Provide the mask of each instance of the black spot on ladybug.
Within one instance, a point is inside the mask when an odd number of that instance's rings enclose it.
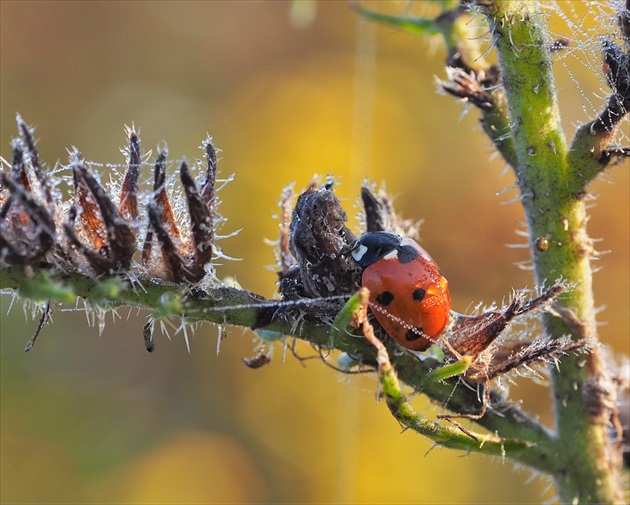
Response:
[[[380,305],[385,306],[389,305],[394,299],[394,295],[390,292],[389,291],[385,291],[377,295],[376,300]]]
[[[418,251],[411,246],[407,245],[403,246],[400,246],[397,248],[398,252],[398,259],[400,263],[404,264],[409,263],[414,260],[419,256]]]
[[[417,288],[413,293],[412,298],[413,296],[413,300],[417,302],[421,302],[424,298],[426,294],[425,290],[421,288]]]
[[[414,341],[419,339],[422,338],[422,332],[423,334],[422,328],[418,327],[420,328],[410,329],[406,332],[405,337],[407,341]]]

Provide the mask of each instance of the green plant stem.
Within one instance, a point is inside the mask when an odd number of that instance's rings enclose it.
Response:
[[[536,281],[540,285],[562,278],[576,287],[559,300],[562,318],[545,315],[543,321],[547,334],[555,339],[569,334],[576,338],[596,338],[590,259],[592,245],[586,231],[586,213],[583,198],[585,180],[578,191],[574,180],[575,172],[570,165],[565,138],[561,127],[547,34],[537,3],[526,0],[498,0],[492,3],[484,2],[483,10],[487,16],[499,56],[512,120],[517,163],[515,169],[530,232],[530,245],[534,254]],[[595,345],[591,355],[563,359],[561,369],[551,368],[557,435],[557,447],[562,464],[554,474],[559,495],[564,503],[614,503],[620,500],[620,490],[615,457],[607,439],[608,409],[603,406],[607,395],[605,375],[598,349]],[[549,249],[536,250],[535,243],[540,236],[548,239]]]
[[[341,331],[333,325],[303,320],[297,325],[298,312],[294,316],[277,317],[279,301],[265,300],[250,292],[224,286],[185,293],[180,286],[146,277],[139,277],[132,282],[126,279],[115,283],[113,278],[99,280],[87,275],[47,271],[48,283],[57,284],[57,290],[47,290],[46,293],[58,291],[64,298],[69,291],[93,304],[110,308],[125,305],[147,309],[156,315],[185,317],[186,321],[206,321],[215,323],[262,328],[286,335],[292,335],[325,348],[333,348],[349,354],[365,365],[377,367],[375,348],[361,336]],[[492,434],[493,440],[501,443],[493,447],[483,445],[475,450],[489,454],[498,454],[498,446],[502,446],[501,455],[530,465],[542,471],[548,471],[554,464],[552,451],[543,455],[550,447],[552,435],[545,427],[525,414],[516,405],[505,405],[498,411],[489,411],[477,422]],[[457,413],[477,413],[481,406],[476,392],[462,385],[457,385],[458,380],[427,382],[424,378],[438,364],[420,360],[409,352],[402,352],[395,342],[387,341],[386,348],[399,379],[417,391],[421,391],[436,402]],[[40,272],[28,272],[18,267],[0,268],[0,289],[18,292],[25,282],[31,284]],[[426,435],[440,445],[452,439],[449,431],[433,424],[425,426],[410,413],[409,422],[417,424],[418,429],[426,429]],[[462,445],[458,442],[447,442],[466,450],[471,438]],[[497,392],[493,392],[493,403],[504,403]],[[534,453],[527,453],[525,447],[539,447]],[[508,439],[516,440],[515,444],[501,442]],[[111,284],[116,284],[116,289],[111,289]],[[402,412],[409,412],[406,405]]]
[[[492,433],[484,435],[468,430],[452,419],[448,420],[453,426],[437,423],[417,414],[401,390],[396,370],[392,365],[390,355],[384,342],[377,338],[367,316],[367,308],[369,293],[364,287],[359,293],[358,298],[363,306],[357,313],[365,339],[376,349],[376,364],[382,391],[390,411],[397,420],[407,427],[445,447],[505,457],[524,463],[547,473],[552,473],[553,458],[548,443],[533,443],[526,440],[504,438]],[[424,375],[420,383],[423,388],[464,373],[472,363],[472,358],[466,356],[455,363],[443,365]]]
[[[499,152],[507,163],[512,167],[518,166],[513,137],[509,135],[510,129],[510,124],[507,100],[505,94],[504,88],[498,88],[490,92],[493,99],[493,107],[489,110],[482,110],[480,123],[484,131],[492,141],[495,147]]]
[[[484,56],[481,40],[481,34],[471,33],[471,27],[472,17],[465,6],[460,6],[450,11],[446,11],[435,19],[435,24],[440,28],[449,56],[447,60],[447,65],[452,65],[454,60],[461,59],[464,66],[480,76],[491,70],[491,65]],[[510,123],[508,107],[504,87],[496,87],[492,89],[483,90],[492,98],[492,106],[488,108],[480,108],[481,116],[480,122],[483,129],[507,163],[514,167],[517,163],[514,141],[510,134]]]
[[[546,443],[537,444],[524,440],[500,437],[492,434],[485,435],[432,421],[418,414],[413,408],[402,391],[395,371],[391,364],[387,362],[379,367],[379,377],[388,407],[395,418],[403,425],[445,447],[470,452],[477,452],[511,459],[533,467],[540,471],[549,472],[553,470],[551,466],[554,462],[550,445]]]

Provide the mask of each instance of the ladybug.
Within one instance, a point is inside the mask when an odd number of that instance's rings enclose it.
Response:
[[[351,255],[363,270],[362,277],[362,286],[370,290],[370,307],[376,318],[387,334],[403,347],[417,351],[424,351],[434,344],[445,328],[449,320],[451,304],[447,281],[441,273],[436,263],[420,245],[410,238],[404,238],[388,232],[367,232],[357,239],[351,247]]]

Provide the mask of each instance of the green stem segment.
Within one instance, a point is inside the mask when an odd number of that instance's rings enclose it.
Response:
[[[590,261],[592,245],[586,231],[586,213],[583,198],[589,178],[576,182],[576,169],[570,164],[581,155],[574,152],[569,156],[567,145],[561,126],[553,75],[549,39],[537,3],[526,0],[497,0],[493,2],[483,2],[500,60],[512,123],[517,161],[515,168],[530,231],[530,243],[534,256],[536,281],[540,285],[562,278],[576,287],[559,301],[562,318],[546,315],[544,321],[546,332],[553,339],[569,334],[576,338],[597,338],[595,324]],[[607,387],[606,374],[597,346],[593,346],[593,353],[587,357],[565,357],[560,370],[551,368],[556,419],[558,457],[562,465],[553,473],[562,502],[597,503],[616,503],[621,497],[617,471],[618,459],[606,438],[610,411],[605,405],[612,393]],[[543,240],[548,247],[535,247]]]
[[[358,297],[352,297],[332,325],[303,320],[298,324],[289,317],[277,318],[278,302],[267,300],[245,290],[223,287],[188,293],[181,286],[145,277],[138,277],[132,286],[128,281],[116,278],[98,279],[79,273],[50,272],[44,271],[29,274],[20,267],[0,268],[0,288],[21,292],[23,296],[36,300],[52,298],[63,303],[78,296],[103,308],[114,308],[123,304],[152,311],[153,318],[179,316],[194,320],[261,328],[286,335],[294,335],[322,347],[346,352],[365,365],[376,366],[376,349],[364,339],[349,333],[347,327],[358,306]],[[541,455],[552,439],[549,431],[514,405],[509,405],[500,412],[488,412],[477,422],[491,433],[500,433],[500,436],[489,437],[497,444],[477,444],[476,452],[503,455],[546,472],[554,463],[553,454]],[[396,343],[386,341],[387,353],[391,358],[391,365],[397,372],[396,384],[401,381],[455,412],[476,412],[480,406],[476,392],[464,387],[454,387],[454,382],[442,382],[463,370],[448,367],[437,372],[432,370],[432,363],[420,361],[410,353],[402,353]],[[422,420],[411,411],[408,402],[398,408],[413,429],[448,447],[470,450],[476,442],[458,431],[441,427],[436,423]],[[529,447],[539,447],[533,452],[526,452]],[[505,403],[494,397],[494,403]]]
[[[538,446],[530,442],[516,439],[506,439],[491,434],[483,435],[432,421],[420,415],[415,411],[402,392],[395,372],[390,363],[386,362],[379,367],[379,374],[380,382],[390,411],[401,424],[445,447],[470,452],[478,452],[491,455],[510,458],[535,467],[542,471],[550,471],[541,463],[551,461],[547,454],[544,455],[545,445]]]

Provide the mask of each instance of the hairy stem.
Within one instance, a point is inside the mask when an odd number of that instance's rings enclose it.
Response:
[[[559,300],[562,318],[545,315],[543,319],[546,332],[552,339],[571,334],[575,339],[584,338],[596,339],[590,258],[592,246],[586,231],[586,213],[583,199],[584,187],[577,191],[564,135],[561,127],[548,40],[543,18],[537,8],[537,3],[523,0],[482,2],[499,56],[512,120],[517,163],[515,168],[530,231],[530,243],[534,258],[537,284],[549,283],[562,278],[576,286]],[[562,502],[596,503],[613,503],[621,499],[617,470],[618,463],[607,439],[607,428],[610,412],[605,406],[610,392],[598,348],[588,356],[571,356],[563,360],[561,369],[551,368],[559,454],[562,464],[554,475]],[[546,250],[535,249],[536,240],[542,237],[548,240],[549,246]]]
[[[0,289],[8,289],[35,300],[53,299],[63,303],[72,303],[77,296],[84,298],[87,302],[108,308],[124,305],[147,309],[153,313],[153,317],[183,317],[188,321],[204,321],[265,329],[297,337],[321,347],[346,352],[363,364],[377,368],[375,348],[361,336],[341,331],[330,324],[308,320],[297,323],[291,312],[279,316],[279,301],[268,300],[248,291],[223,286],[210,289],[194,289],[140,275],[132,281],[126,277],[101,279],[78,273],[38,271],[27,271],[20,267],[0,268]],[[552,434],[537,421],[529,417],[516,406],[505,402],[497,392],[492,392],[491,402],[498,406],[476,422],[494,435],[486,440],[493,440],[496,444],[481,444],[475,452],[504,455],[547,472],[553,463],[553,454],[540,455],[550,446]],[[422,361],[408,352],[401,352],[397,344],[388,340],[385,345],[398,379],[451,411],[461,413],[477,413],[482,407],[476,391],[458,384],[458,379],[428,383],[423,379],[437,364],[428,360]],[[424,434],[440,445],[469,450],[472,439],[461,443],[461,433],[452,438],[449,429],[432,422]],[[420,430],[424,424],[412,413],[407,402],[402,410],[410,414],[408,420]],[[301,303],[312,303],[311,299],[294,302],[297,309]],[[527,454],[526,448],[538,447],[534,453]],[[504,443],[509,438],[515,443]]]
[[[450,448],[510,458],[533,467],[541,471],[551,472],[549,465],[553,463],[550,444],[542,443],[538,444],[524,440],[500,437],[493,434],[480,434],[466,429],[457,423],[453,423],[454,427],[432,421],[420,415],[414,410],[401,389],[397,374],[390,361],[389,354],[384,344],[374,336],[372,326],[365,320],[363,326],[363,331],[366,338],[377,350],[377,362],[379,379],[388,407],[395,418],[404,426],[432,440],[437,444]],[[422,382],[426,386],[428,382],[425,375]],[[446,367],[442,367],[440,370],[444,371]]]

